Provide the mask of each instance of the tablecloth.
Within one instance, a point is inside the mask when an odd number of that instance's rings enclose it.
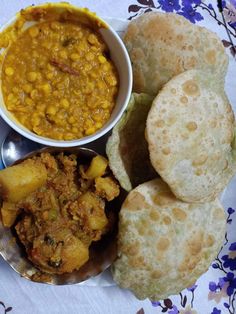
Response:
[[[229,185],[221,198],[227,214],[227,232],[224,245],[216,260],[212,264],[207,272],[193,285],[176,296],[172,296],[164,301],[151,302],[147,300],[141,301],[135,298],[131,292],[117,287],[113,282],[108,272],[102,281],[91,281],[83,285],[63,286],[52,286],[30,282],[22,278],[17,274],[0,258],[0,313],[11,313],[28,314],[47,313],[52,314],[56,313],[103,314],[127,313],[132,314],[154,313],[183,314],[207,314],[236,313],[236,215],[235,211],[236,205],[236,177]],[[88,8],[101,16],[119,18],[130,20],[145,12],[158,10],[168,12],[174,12],[183,15],[192,22],[206,27],[218,33],[221,38],[230,57],[230,65],[226,80],[226,91],[236,112],[236,63],[235,59],[236,51],[236,6],[236,0],[223,1],[225,22],[219,12],[215,0],[210,1],[190,0],[122,0],[118,1],[112,0],[70,0],[72,4]],[[0,24],[4,23],[19,10],[27,5],[43,3],[45,1],[25,0],[0,0]],[[4,122],[0,119],[0,132],[4,132]]]

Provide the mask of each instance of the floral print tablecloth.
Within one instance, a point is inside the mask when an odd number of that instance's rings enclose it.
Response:
[[[221,199],[227,213],[227,231],[222,248],[217,257],[205,274],[201,276],[193,286],[186,289],[176,296],[171,296],[165,300],[153,302],[146,300],[141,301],[136,299],[131,292],[120,289],[113,283],[109,274],[91,284],[55,287],[29,282],[21,278],[0,258],[0,314],[7,313],[62,313],[97,314],[109,313],[114,314],[118,313],[141,314],[147,313],[190,314],[236,314],[236,178],[234,178],[222,195]],[[104,17],[112,17],[130,20],[146,12],[153,11],[174,12],[184,16],[193,23],[205,26],[214,31],[220,36],[230,58],[229,70],[226,79],[226,92],[236,113],[236,0],[221,1],[181,0],[86,0],[82,1],[70,0],[72,4],[87,7]],[[45,1],[23,0],[0,0],[0,24],[4,23],[20,9],[28,5],[41,3]],[[6,132],[7,127],[0,117],[0,142]]]

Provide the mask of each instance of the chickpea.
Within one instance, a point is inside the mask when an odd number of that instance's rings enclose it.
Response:
[[[78,51],[82,51],[82,52],[86,50],[87,47],[85,43],[81,41],[78,45]]]
[[[39,135],[42,135],[43,133],[43,131],[40,125],[34,125],[36,126],[32,126],[34,127],[32,128],[35,133]]]
[[[54,67],[50,64],[48,63],[46,67],[48,70],[53,71],[54,69]]]
[[[33,89],[30,93],[30,97],[33,99],[36,99],[38,96],[38,90],[37,89]]]
[[[76,120],[72,115],[71,117],[69,117],[68,121],[71,125],[72,124],[76,122]]]
[[[14,69],[11,67],[7,67],[5,70],[5,74],[8,76],[12,76],[14,73]]]
[[[35,26],[30,28],[29,29],[29,33],[32,38],[33,38],[37,37],[39,33],[39,29]]]
[[[98,58],[99,62],[102,64],[106,62],[107,60],[103,55],[99,55]]]
[[[91,78],[96,79],[98,76],[96,72],[95,71],[91,73],[90,74]]]
[[[96,53],[98,50],[99,49],[95,46],[91,46],[91,50]]]
[[[109,102],[104,100],[101,105],[101,106],[103,109],[107,109],[109,106]]]
[[[107,61],[106,63],[104,63],[103,62],[102,67],[105,72],[108,72],[110,69],[110,65]]]
[[[37,105],[36,109],[38,112],[40,117],[44,118],[45,117],[45,113],[46,105],[42,103],[38,104],[40,105]]]
[[[76,127],[74,127],[71,129],[73,133],[78,133],[79,129]]]
[[[59,91],[58,90],[54,90],[56,91],[52,91],[54,92],[52,93],[54,97],[58,97],[59,95]]]
[[[9,111],[14,111],[15,107],[15,103],[8,102],[7,106],[6,106]]]
[[[71,60],[74,61],[78,61],[80,59],[80,55],[77,53],[72,53],[70,56]]]
[[[93,116],[93,120],[97,122],[100,122],[102,119],[102,115],[99,113],[95,113]]]
[[[21,91],[20,90],[18,87],[14,86],[12,90],[15,94],[17,94]]]
[[[61,58],[66,59],[68,56],[66,51],[65,50],[61,50],[59,53],[59,55]],[[73,60],[73,59],[72,58],[72,60]]]
[[[83,33],[84,32],[80,31],[78,33],[78,38],[81,39],[83,37]]]
[[[25,22],[25,19],[23,18],[17,21],[15,26],[17,30],[18,29],[21,29],[23,26]]]
[[[93,34],[90,34],[87,39],[90,44],[95,45],[99,44],[97,37]]]
[[[20,115],[19,118],[20,123],[24,125],[26,121],[27,118],[24,116]]]
[[[55,106],[51,105],[46,109],[46,113],[50,115],[55,115],[57,112],[57,108]]]
[[[111,75],[107,75],[105,78],[106,83],[111,86],[116,86],[117,84],[117,78],[116,80],[115,76]]]
[[[64,135],[64,139],[67,140],[73,140],[74,138],[74,134],[72,133],[68,133]]]
[[[63,108],[67,109],[70,105],[68,100],[64,98],[64,99],[61,100],[60,103]]]
[[[87,73],[88,72],[92,69],[92,65],[89,63],[88,63],[84,65],[84,69]],[[97,77],[95,74],[94,78]],[[93,73],[92,71],[91,76]]]
[[[26,97],[25,102],[27,105],[32,106],[34,105],[34,103],[32,99],[28,97]]]
[[[94,123],[92,119],[89,118],[91,117],[87,117],[84,123],[84,127],[86,128],[90,128],[94,126]]]
[[[23,91],[26,93],[30,93],[32,90],[32,85],[30,84],[24,84],[22,87]]]
[[[46,83],[42,85],[40,86],[42,87],[40,87],[43,92],[47,95],[51,92],[51,88],[50,84]]]
[[[46,73],[46,77],[48,80],[52,80],[54,75],[53,72],[48,72]]]
[[[53,31],[54,30],[59,30],[60,28],[60,23],[55,21],[50,23],[52,24],[50,25]]]
[[[37,73],[35,72],[30,72],[27,74],[27,78],[29,82],[33,82],[36,81],[37,77]]]
[[[95,128],[93,127],[91,127],[85,130],[85,134],[88,136],[94,133],[95,132]]]
[[[40,124],[41,120],[39,116],[34,117],[32,118],[32,122],[33,126],[38,126]]]
[[[13,93],[10,93],[7,98],[8,101],[11,101],[15,99],[15,97]]]
[[[102,127],[102,123],[100,122],[99,122],[95,123],[95,125],[96,129],[100,129]]]
[[[88,52],[85,56],[86,60],[88,61],[92,61],[94,58],[94,54],[90,52]]]
[[[105,83],[103,81],[99,81],[97,82],[97,86],[100,90],[104,91],[105,90],[106,92],[107,87]]]

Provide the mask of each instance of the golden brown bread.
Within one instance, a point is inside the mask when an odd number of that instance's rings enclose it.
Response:
[[[217,255],[223,242],[226,223],[224,209],[218,200],[203,204],[193,204],[185,203],[175,198],[166,183],[159,178],[140,185],[130,192],[122,206],[120,214],[118,242],[118,258],[113,266],[113,278],[121,287],[131,289],[139,299],[149,298],[155,300],[164,299],[173,294],[177,294],[183,289],[192,285],[197,279],[202,274],[207,270],[211,262]]]
[[[112,133],[107,142],[106,147],[106,152],[109,159],[109,165],[113,173],[123,188],[128,191],[139,184],[156,177],[157,175],[150,162],[147,142],[144,134],[147,116],[152,104],[154,97],[146,94],[140,94],[132,93],[128,106],[122,117],[113,129]]]
[[[138,93],[142,92],[150,94],[156,95],[160,88],[174,76],[187,70],[194,68],[202,69],[209,72],[219,80],[224,80],[228,64],[228,58],[221,41],[216,34],[202,27],[192,24],[182,16],[172,13],[148,12],[131,21],[124,35],[124,41],[129,53],[132,62],[134,81],[134,91]]]
[[[182,200],[188,202],[204,202],[214,200],[218,195],[226,186],[234,174],[236,166],[233,145],[235,120],[233,111],[222,86],[220,82],[213,80],[211,75],[199,70],[189,70],[171,79],[163,88],[154,100],[148,115],[146,127],[146,135],[149,146],[150,158],[153,166],[163,179],[170,187],[173,193]]]

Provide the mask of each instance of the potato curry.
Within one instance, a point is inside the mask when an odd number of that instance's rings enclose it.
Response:
[[[68,273],[78,269],[89,260],[89,247],[92,242],[100,240],[103,234],[107,233],[112,227],[105,209],[106,203],[119,195],[119,187],[115,180],[110,176],[107,170],[108,163],[106,159],[99,155],[93,158],[90,164],[82,164],[74,154],[66,155],[62,153],[54,155],[45,152],[26,160],[19,164],[5,169],[0,172],[0,188],[3,201],[1,211],[2,223],[7,227],[14,225],[19,239],[25,248],[29,259],[42,271],[54,274]]]
[[[118,88],[118,73],[110,57],[108,48],[99,32],[93,28],[76,21],[64,20],[53,20],[51,15],[50,20],[40,21],[18,34],[6,50],[2,70],[2,89],[5,103],[7,108],[22,125],[38,135],[59,140],[72,140],[93,134],[102,127],[109,119],[115,104]],[[47,9],[41,9],[43,14]],[[6,38],[10,35],[6,32]],[[3,35],[0,41],[4,41]]]

